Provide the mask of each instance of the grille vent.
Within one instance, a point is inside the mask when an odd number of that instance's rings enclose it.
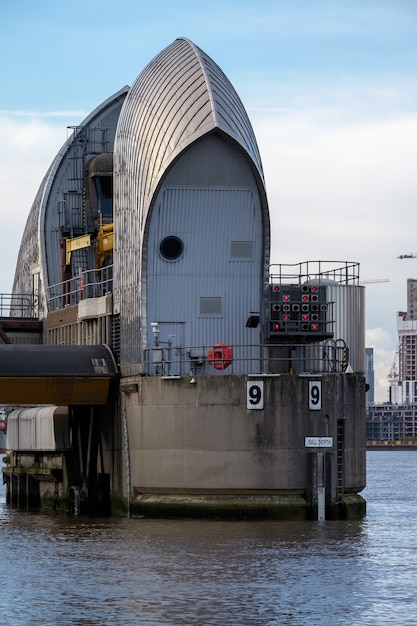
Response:
[[[251,260],[253,257],[253,241],[231,241],[231,259],[238,259]]]
[[[222,315],[222,297],[200,297],[200,315]]]

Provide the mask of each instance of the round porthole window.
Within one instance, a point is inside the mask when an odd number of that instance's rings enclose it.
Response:
[[[167,260],[172,261],[178,259],[182,254],[184,248],[183,243],[181,239],[175,236],[168,236],[163,239],[160,244],[160,253],[163,258]]]

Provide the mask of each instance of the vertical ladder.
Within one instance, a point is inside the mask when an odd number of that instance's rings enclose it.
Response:
[[[111,337],[111,341],[110,346],[116,359],[117,363],[120,363],[120,314],[112,316]]]
[[[67,157],[71,164],[70,171],[70,175],[67,180],[68,187],[64,192],[64,206],[60,208],[60,212],[63,213],[63,223],[60,225],[65,227],[69,226],[70,232],[70,236],[78,235],[82,232],[88,232],[89,227],[86,202],[85,181],[85,171],[86,159],[106,151],[108,148],[107,129],[100,126],[95,127],[85,126],[69,126],[67,131],[71,131],[71,135],[67,139],[67,143],[72,148],[69,152]]]
[[[343,419],[339,419],[337,423],[337,442],[336,453],[337,457],[336,462],[336,474],[337,478],[336,487],[336,497],[338,502],[342,501],[344,493],[344,448],[345,422]]]

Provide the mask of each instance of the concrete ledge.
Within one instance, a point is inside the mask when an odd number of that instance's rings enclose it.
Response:
[[[146,495],[142,494],[134,499],[131,503],[130,509],[132,517],[181,517],[211,519],[254,519],[301,520],[308,519],[310,515],[310,508],[304,498],[299,495],[289,496],[258,496],[214,495],[210,496],[161,494]]]
[[[292,521],[317,520],[317,507],[308,503],[301,495],[240,495],[190,495],[168,494],[140,494],[131,502],[130,513],[132,517],[224,519],[241,520],[263,520]],[[349,494],[344,496],[341,502],[326,506],[326,520],[347,519],[362,519],[366,514],[366,502],[363,497],[358,494]]]

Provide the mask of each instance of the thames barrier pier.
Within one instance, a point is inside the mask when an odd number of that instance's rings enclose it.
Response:
[[[357,262],[311,261],[271,266],[269,209],[260,155],[247,113],[232,85],[214,61],[191,41],[179,38],[154,58],[133,83],[108,98],[72,131],[45,175],[31,209],[21,243],[7,322],[32,322],[34,331],[19,340],[5,331],[0,336],[0,403],[8,407],[7,450],[3,472],[9,503],[25,507],[51,507],[75,514],[301,519],[353,518],[365,515],[365,502],[360,494],[365,485],[364,288],[360,284]]]

